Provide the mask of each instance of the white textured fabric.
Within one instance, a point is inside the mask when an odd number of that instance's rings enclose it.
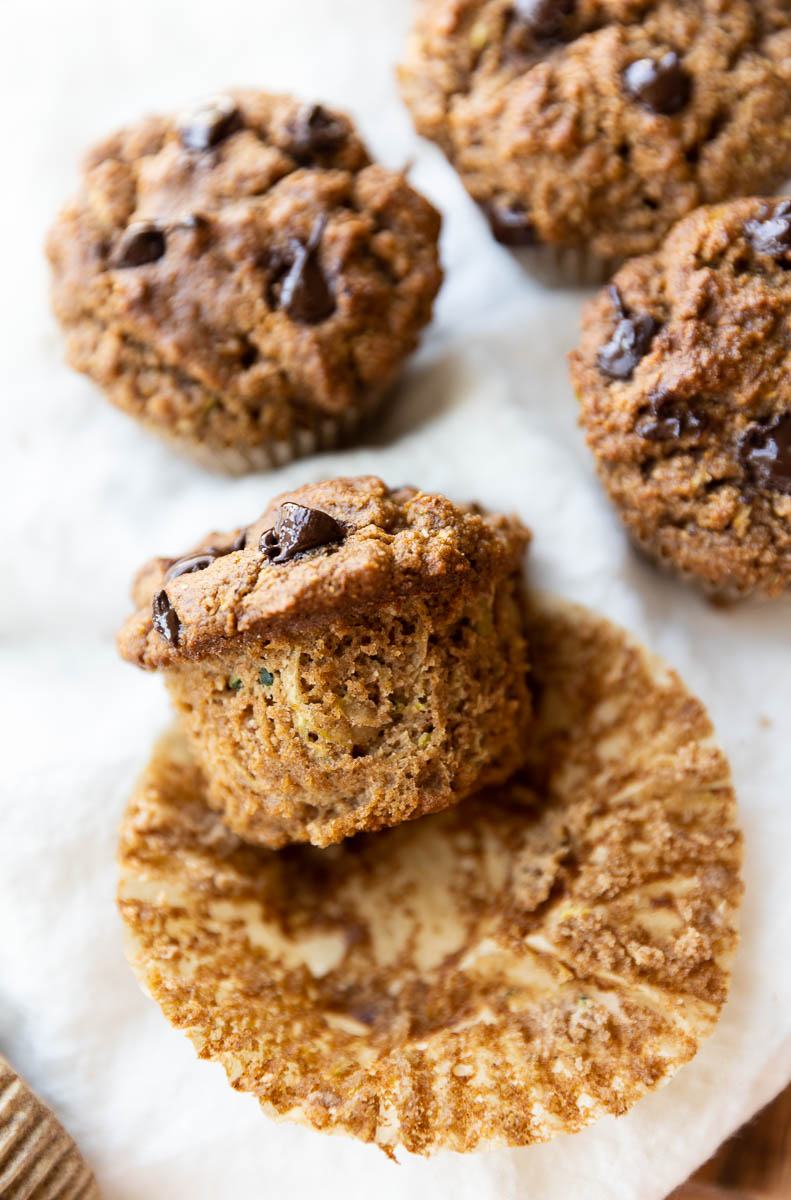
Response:
[[[580,432],[563,359],[576,339],[580,294],[546,291],[526,278],[506,251],[494,244],[448,165],[414,136],[392,80],[409,11],[409,0],[135,0],[30,0],[6,7],[2,45],[4,187],[1,219],[4,315],[0,365],[3,402],[2,607],[2,808],[0,812],[0,1048],[50,1101],[92,1160],[107,1200],[297,1197],[492,1200],[659,1200],[791,1076],[791,919],[788,861],[791,857],[790,602],[718,610],[634,558],[596,483]],[[670,1085],[619,1120],[607,1119],[578,1136],[524,1151],[390,1163],[377,1149],[267,1121],[253,1100],[230,1090],[219,1067],[197,1062],[191,1047],[139,990],[123,958],[120,922],[114,908],[114,843],[122,806],[169,712],[161,682],[118,661],[113,631],[128,612],[126,589],[133,570],[153,552],[177,553],[207,531],[254,519],[274,492],[325,475],[363,471],[517,511],[535,530],[532,570],[536,584],[587,604],[623,623],[673,664],[708,705],[732,762],[748,841],[743,939],[731,1000],[716,1035]],[[414,179],[448,214],[442,243],[447,280],[429,336],[387,421],[366,447],[238,482],[213,478],[175,459],[62,364],[59,338],[49,311],[41,238],[59,203],[75,188],[78,155],[95,138],[144,112],[174,108],[234,82],[284,90],[345,105],[355,114],[376,155],[394,167],[415,159]]]

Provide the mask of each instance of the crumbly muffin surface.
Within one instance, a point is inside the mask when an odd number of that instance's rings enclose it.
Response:
[[[581,348],[571,356],[572,377],[581,402],[581,418],[603,482],[636,541],[652,555],[699,580],[709,589],[724,596],[759,592],[774,595],[791,586],[791,343],[791,201],[747,199],[699,210],[678,225],[657,253],[628,262],[585,310]]]
[[[180,560],[154,560],[140,573],[134,589],[138,611],[119,634],[121,654],[143,668],[162,669],[183,727],[206,774],[210,800],[237,834],[273,847],[304,839],[322,845],[448,807],[482,784],[504,781],[522,762],[524,731],[531,718],[527,652],[520,604],[522,562],[529,534],[516,519],[488,515],[409,488],[389,490],[379,479],[366,477],[315,484],[277,498],[261,519],[242,534],[215,536]]]
[[[119,901],[135,972],[173,1024],[190,1036],[201,1058],[221,1062],[233,1087],[254,1094],[269,1115],[417,1153],[530,1144],[579,1129],[605,1113],[619,1116],[691,1058],[716,1021],[727,994],[740,894],[741,844],[727,762],[714,744],[706,712],[673,674],[607,623],[577,608],[552,606],[529,614],[528,635],[534,650],[538,708],[525,775],[440,814],[324,850],[299,846],[274,854],[242,844],[207,806],[204,778],[178,738],[163,742],[129,806],[121,836]]]
[[[227,639],[294,634],[324,628],[333,617],[350,622],[377,611],[383,603],[423,598],[436,603],[467,600],[492,581],[520,569],[530,534],[518,519],[486,513],[475,506],[460,507],[444,497],[408,487],[392,489],[374,475],[326,480],[276,496],[259,519],[242,531],[210,535],[180,559],[155,558],[144,566],[135,579],[131,596],[138,609],[119,633],[121,656],[148,670],[211,654]],[[276,526],[280,510],[292,503],[326,514],[341,524],[341,538],[276,563],[261,550],[262,537]],[[152,599],[164,589],[181,626],[176,643],[160,636],[152,617]],[[215,554],[203,568],[172,576],[173,565],[200,554],[209,546]]]
[[[95,379],[118,406],[164,433],[221,448],[291,440],[323,419],[338,419],[362,408],[389,386],[427,321],[441,279],[437,251],[440,216],[400,175],[374,165],[346,116],[282,96],[238,90],[182,116],[150,118],[107,139],[87,155],[80,194],[61,213],[48,238],[55,311],[66,331],[69,362]]]
[[[509,244],[583,245],[602,258],[621,258],[652,250],[675,221],[698,205],[752,192],[772,191],[791,170],[791,5],[785,0],[536,0],[419,0],[416,21],[400,77],[403,93],[419,132],[440,144],[471,194],[488,211],[496,237]]]

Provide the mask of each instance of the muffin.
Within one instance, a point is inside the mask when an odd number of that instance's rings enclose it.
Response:
[[[633,538],[648,554],[726,599],[753,593],[775,596],[791,585],[791,350],[788,334],[791,313],[791,200],[744,199],[699,210],[679,223],[656,253],[630,261],[585,309],[581,347],[571,355],[571,375],[581,403],[581,419],[603,483]]]
[[[526,248],[523,261],[542,270],[553,268],[569,278],[602,280],[622,259],[654,250],[674,222],[699,205],[753,192],[771,192],[791,173],[791,11],[777,0],[657,0],[420,0],[400,80],[403,94],[419,132],[438,143],[488,217],[495,237],[508,246]]]
[[[245,533],[211,537],[180,560],[156,559],[141,571],[132,593],[138,610],[118,635],[121,656],[143,668],[161,670],[195,758],[205,774],[208,800],[237,835],[273,848],[304,840],[323,846],[364,830],[373,830],[451,806],[479,786],[504,780],[521,762],[531,707],[520,595],[522,565],[529,534],[516,519],[486,514],[410,488],[390,489],[376,477],[359,477],[311,485],[278,497]]]
[[[234,91],[180,117],[153,117],[113,135],[88,153],[79,195],[63,209],[48,237],[55,313],[65,331],[69,364],[93,378],[115,405],[208,467],[237,473],[271,466],[334,444],[351,435],[382,400],[429,319],[441,278],[438,256],[439,214],[397,174],[373,163],[348,118],[317,105],[255,91]]]
[[[222,1063],[235,1089],[255,1094],[268,1115],[373,1142],[392,1155],[398,1145],[419,1154],[526,1145],[578,1130],[605,1114],[621,1115],[690,1060],[713,1027],[726,999],[737,933],[742,845],[728,763],[716,746],[706,712],[673,672],[607,622],[573,606],[553,602],[535,610],[531,599],[528,628],[538,699],[525,770],[501,788],[484,791],[447,811],[325,850],[302,846],[279,854],[241,844],[208,807],[204,777],[178,734],[162,740],[128,808],[121,832],[119,901],[132,967],[170,1021],[190,1037],[201,1058]]]

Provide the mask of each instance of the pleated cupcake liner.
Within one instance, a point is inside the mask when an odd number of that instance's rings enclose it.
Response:
[[[100,1193],[92,1172],[73,1140],[66,1132],[52,1112],[27,1086],[5,1060],[0,1057],[0,1195],[5,1200],[100,1200]]]

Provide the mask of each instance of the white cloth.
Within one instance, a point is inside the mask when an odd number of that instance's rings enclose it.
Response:
[[[4,184],[0,220],[4,304],[0,378],[4,400],[2,538],[2,808],[0,812],[0,1047],[56,1109],[95,1165],[106,1200],[296,1197],[492,1200],[659,1200],[791,1077],[791,917],[787,863],[791,854],[790,601],[718,610],[634,557],[596,482],[577,422],[564,359],[577,336],[581,294],[541,289],[488,236],[481,219],[441,155],[415,138],[392,78],[409,12],[409,0],[191,0],[70,0],[28,0],[7,9],[2,47]],[[393,1163],[371,1147],[268,1121],[251,1098],[231,1091],[219,1066],[204,1064],[139,989],[123,957],[121,925],[114,909],[116,831],[125,801],[169,712],[161,682],[118,661],[113,633],[128,611],[127,582],[151,553],[177,553],[205,532],[253,520],[276,490],[329,474],[368,472],[518,512],[535,530],[531,575],[537,585],[581,601],[624,624],[671,662],[708,705],[732,762],[747,839],[743,941],[730,1002],[717,1032],[676,1080],[619,1120],[605,1119],[580,1135],[522,1151]],[[56,209],[75,187],[77,157],[92,140],[147,111],[167,110],[235,82],[343,104],[358,118],[375,154],[395,168],[414,158],[413,178],[446,212],[443,252],[447,276],[433,326],[386,421],[363,449],[293,464],[275,475],[227,481],[183,463],[103,401],[89,382],[66,369],[48,302],[41,238]]]

